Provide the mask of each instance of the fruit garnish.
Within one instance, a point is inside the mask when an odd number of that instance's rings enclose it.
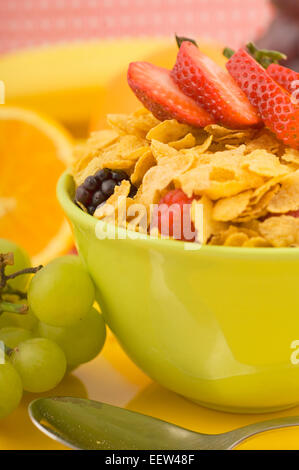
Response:
[[[157,213],[157,223],[159,231],[162,235],[185,241],[195,241],[195,231],[194,226],[191,220],[191,210],[192,198],[188,198],[186,194],[180,189],[176,189],[168,192],[159,202]]]
[[[52,261],[35,275],[30,284],[28,292],[28,301],[33,312],[39,320],[52,326],[65,327],[72,325],[85,317],[92,306],[95,299],[95,291],[93,283],[78,256],[68,255],[56,259]]]
[[[299,149],[299,107],[293,104],[291,95],[277,84],[266,71],[245,49],[241,48],[231,58],[225,65],[233,78],[246,95],[251,103],[258,111],[266,126],[272,130],[277,136],[281,140],[286,144],[296,149]]]
[[[24,328],[20,328],[11,326],[10,327],[8,326],[0,329],[0,340],[4,343],[6,347],[13,349],[17,347],[20,343],[32,338],[33,337],[33,333],[29,330]]]
[[[14,265],[14,255],[11,251],[10,253],[0,253],[0,317],[3,312],[9,312],[17,314],[26,314],[28,310],[28,305],[21,300],[26,298],[26,294],[19,290],[14,288],[10,283],[11,281],[16,279],[17,277],[29,274],[33,274],[39,271],[43,266],[39,266],[35,268],[30,267],[26,267],[22,270],[13,272],[10,274],[6,274],[7,267]]]
[[[278,51],[263,49],[258,49],[253,42],[249,42],[246,46],[247,50],[255,59],[258,62],[266,69],[272,64],[278,64],[282,60],[286,60],[288,56]],[[229,59],[237,52],[230,48],[226,47],[223,51],[224,56]]]
[[[100,130],[106,128],[106,115],[115,114],[127,114],[132,113],[140,108],[139,102],[129,86],[128,85],[126,74],[121,71],[105,85],[103,95],[98,105],[91,109],[90,124],[89,132]],[[175,62],[177,53],[176,48],[168,40],[167,47],[157,44],[156,51],[147,54],[147,58],[141,58],[136,55],[131,61],[143,60],[161,67],[171,70]],[[201,49],[218,63],[223,66],[225,65],[225,58],[223,57],[221,48],[208,41],[201,41]]]
[[[33,259],[33,264],[44,264],[54,257],[67,252],[73,244],[73,239],[68,225],[56,199],[55,188],[58,178],[70,163],[72,154],[73,144],[71,137],[60,125],[37,113],[23,108],[0,105],[0,152],[1,158],[0,199],[0,229],[1,237],[14,240],[25,248]]]
[[[4,272],[8,275],[32,266],[30,258],[27,252],[22,248],[12,241],[0,238],[0,253],[13,253],[13,265],[7,265]],[[29,274],[27,275],[18,276],[8,281],[7,284],[11,287],[20,291],[24,291],[25,290],[29,280]]]
[[[23,388],[21,379],[18,373],[11,363],[7,362],[0,365],[0,393],[1,397],[0,404],[0,419],[8,415],[17,408],[21,400],[23,393]]]
[[[195,101],[214,117],[215,121],[232,128],[240,128],[256,126],[261,123],[259,116],[248,100],[246,96],[231,77],[228,72],[203,53],[192,43],[187,41],[183,41],[179,50],[176,63],[172,71],[171,76],[183,93]]]
[[[291,94],[296,92],[299,88],[299,73],[278,64],[272,64],[267,68],[267,73],[281,86]]]
[[[65,374],[67,365],[65,356],[61,348],[55,343],[45,338],[33,338],[21,343],[16,349],[15,347],[10,356],[10,360],[22,379],[23,387],[25,391],[36,393],[41,393],[50,390],[60,383]]]
[[[295,211],[292,211],[286,214],[287,215],[291,216],[295,218],[299,218],[299,210]]]
[[[75,198],[76,202],[81,203],[87,210],[90,215],[93,215],[97,207],[107,200],[114,192],[115,187],[121,184],[124,179],[129,181],[129,177],[123,170],[110,170],[106,168],[100,170],[94,175],[86,178],[82,185],[78,186]],[[131,185],[131,189],[129,197],[134,197],[138,189],[133,185]]]
[[[78,256],[67,256],[56,259],[46,266],[31,267],[29,258],[26,252],[16,244],[0,238],[0,249],[11,248],[14,252],[0,254],[0,399],[0,419],[9,414],[18,406],[24,390],[36,393],[46,392],[60,383],[67,371],[93,359],[102,349],[106,336],[106,329],[104,319],[93,306],[95,295],[94,286],[88,273]],[[15,272],[13,264],[15,256],[19,270]],[[28,277],[32,274],[29,289],[27,293]],[[27,282],[16,282],[22,278]]]
[[[106,328],[103,318],[96,309],[91,308],[88,313],[83,319],[71,326],[67,327],[54,327],[41,322],[39,323],[38,330],[38,335],[53,341],[61,347],[65,354],[68,366],[68,367],[73,369],[79,365],[90,361],[99,354],[105,342],[106,334]]]
[[[128,81],[129,85],[137,97],[150,112],[158,119],[162,121],[169,119],[175,119],[179,122],[192,125],[195,127],[204,127],[215,122],[209,113],[200,106],[192,99],[184,94],[174,82],[171,77],[170,71],[146,62],[134,62],[129,65],[128,74]]]

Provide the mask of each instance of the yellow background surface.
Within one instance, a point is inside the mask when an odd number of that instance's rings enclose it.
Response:
[[[144,413],[168,421],[195,431],[213,434],[228,431],[255,422],[282,416],[292,416],[299,415],[299,407],[283,412],[260,415],[241,415],[224,413],[200,407],[165,389],[153,382],[135,366],[120,348],[114,337],[109,333],[105,347],[101,355],[89,364],[84,365],[65,378],[62,384],[54,390],[43,396],[50,396],[61,395],[83,397],[101,401]],[[26,449],[35,450],[65,449],[67,448],[42,434],[31,422],[28,416],[27,409],[28,403],[38,396],[31,394],[25,394],[21,406],[12,414],[0,422],[0,450],[22,450]],[[288,449],[299,450],[299,427],[272,431],[258,435],[241,444],[237,449]]]

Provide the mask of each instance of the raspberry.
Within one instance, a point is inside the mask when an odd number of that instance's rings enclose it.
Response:
[[[188,198],[186,194],[180,189],[176,189],[168,192],[159,202],[157,213],[157,225],[160,233],[166,236],[170,236],[176,239],[190,242],[195,240],[195,231],[194,226],[191,220],[191,215],[190,206],[192,203],[193,198]]]
[[[261,223],[262,222],[272,217],[279,217],[283,215],[290,216],[295,218],[299,218],[299,210],[295,211],[291,211],[284,214],[282,213],[276,213],[270,214],[270,213],[265,216],[261,218],[260,219]]]
[[[114,192],[115,187],[120,185],[123,180],[129,180],[128,174],[121,170],[110,170],[106,168],[98,171],[95,175],[89,176],[86,178],[82,185],[79,186],[76,191],[75,201],[81,203],[87,210],[90,215],[93,215],[97,207],[106,201]],[[134,197],[137,191],[135,186],[131,185],[129,197]]]
[[[291,216],[295,218],[299,218],[299,210],[295,211],[292,211],[286,214],[287,215]]]

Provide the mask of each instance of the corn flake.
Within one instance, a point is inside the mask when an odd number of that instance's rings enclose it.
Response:
[[[212,135],[215,142],[228,144],[229,143],[233,144],[237,142],[239,144],[244,143],[249,139],[254,138],[252,137],[256,134],[256,130],[252,129],[244,130],[234,130],[215,124],[210,125],[206,126],[205,130],[207,133]]]
[[[256,247],[260,248],[265,247],[271,247],[272,245],[264,238],[260,236],[255,236],[257,237],[253,237],[245,242],[243,245],[243,247]]]
[[[271,217],[269,218],[259,224],[259,229],[261,234],[271,245],[275,247],[279,247],[298,246],[299,242],[299,219],[290,216],[282,215],[283,216]]]
[[[151,129],[146,136],[146,140],[155,140],[159,141],[163,143],[167,143],[178,140],[184,137],[191,132],[192,128],[188,125],[182,124],[175,120],[167,120],[162,122],[161,122],[156,126]]]
[[[213,211],[213,219],[218,221],[222,221],[226,222],[238,218],[245,210],[249,204],[253,193],[253,190],[248,191],[244,192],[232,197],[224,199],[220,199],[215,205]]]
[[[256,150],[264,150],[270,153],[275,154],[279,154],[282,148],[282,144],[270,130],[263,128],[255,137],[255,138],[247,142],[246,147],[246,153],[250,153]]]
[[[245,233],[239,232],[232,234],[227,237],[224,243],[224,246],[239,247],[245,246],[243,245],[249,241],[249,240],[248,236]]]
[[[257,174],[268,178],[280,176],[284,176],[290,172],[289,168],[285,165],[281,165],[279,158],[273,154],[270,153],[265,150],[256,150],[251,153],[245,156],[243,160],[243,168],[248,168],[252,172]]]
[[[285,152],[281,157],[281,159],[285,161],[285,162],[292,163],[296,165],[299,165],[299,151],[291,148],[287,148],[286,147]]]
[[[96,150],[100,150],[107,147],[112,144],[116,142],[119,138],[119,134],[115,130],[109,129],[108,130],[104,130],[100,131],[92,132],[90,137],[87,142],[90,147]]]
[[[151,143],[151,147],[152,153],[155,158],[157,162],[161,162],[162,160],[166,161],[173,158],[178,156],[179,152],[175,149],[171,147],[167,144],[165,144],[153,139]]]
[[[107,116],[107,121],[110,127],[114,129],[121,135],[134,135],[138,137],[145,138],[148,132],[154,127],[158,125],[161,122],[155,118],[151,113],[143,109],[130,115],[122,114],[111,114]]]
[[[169,142],[169,146],[177,150],[193,148],[195,146],[196,142],[196,140],[192,133],[188,133],[186,136],[178,140],[171,142]]]
[[[149,149],[148,148],[138,160],[136,164],[133,172],[131,175],[131,181],[134,185],[138,186],[140,185],[142,181],[144,176],[150,168],[156,165],[156,160],[153,155],[151,150]]]
[[[273,198],[269,204],[268,209],[271,213],[276,213],[283,214],[291,211],[295,211],[299,209],[299,170],[284,178],[281,182],[281,188]]]
[[[146,172],[141,185],[135,198],[137,202],[145,204],[147,207],[151,204],[157,203],[160,197],[161,192],[170,185],[170,183],[176,179],[180,174],[182,174],[188,170],[192,164],[194,158],[187,155],[182,155],[178,154],[170,158],[158,159],[158,165],[151,168]]]

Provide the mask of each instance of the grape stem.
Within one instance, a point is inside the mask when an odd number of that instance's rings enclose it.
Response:
[[[9,347],[5,344],[4,345],[4,351],[7,356],[11,356],[11,355],[13,352],[15,350]]]
[[[6,281],[11,280],[15,278],[20,275],[29,274],[34,274],[44,267],[41,264],[40,266],[33,268],[26,268],[24,269],[11,274],[12,275],[5,276]]]
[[[37,267],[31,268],[32,267],[21,270],[6,276],[5,272],[6,266],[15,264],[14,263],[14,257],[13,253],[8,253],[4,254],[0,254],[0,291],[4,289],[5,288],[8,281],[14,279],[19,276],[21,275],[28,274],[34,274],[40,270],[43,266],[41,265]]]
[[[26,314],[28,310],[28,306],[25,304],[18,304],[10,302],[2,301],[0,303],[0,314],[3,312],[7,312],[19,314]]]
[[[21,299],[26,299],[27,295],[20,291],[14,289],[6,283],[11,280],[12,280],[21,275],[30,274],[34,274],[40,270],[43,266],[39,266],[34,268],[30,267],[13,273],[9,275],[5,275],[5,270],[7,266],[12,266],[14,263],[14,257],[13,253],[0,253],[0,313],[7,312],[19,314],[26,314],[28,311],[28,306],[24,304],[10,302],[3,300],[3,297],[7,295],[15,295]]]
[[[6,285],[5,289],[3,293],[3,294],[8,295],[16,296],[20,298],[18,299],[27,299],[27,295],[26,293],[16,289],[13,289],[10,285]]]

